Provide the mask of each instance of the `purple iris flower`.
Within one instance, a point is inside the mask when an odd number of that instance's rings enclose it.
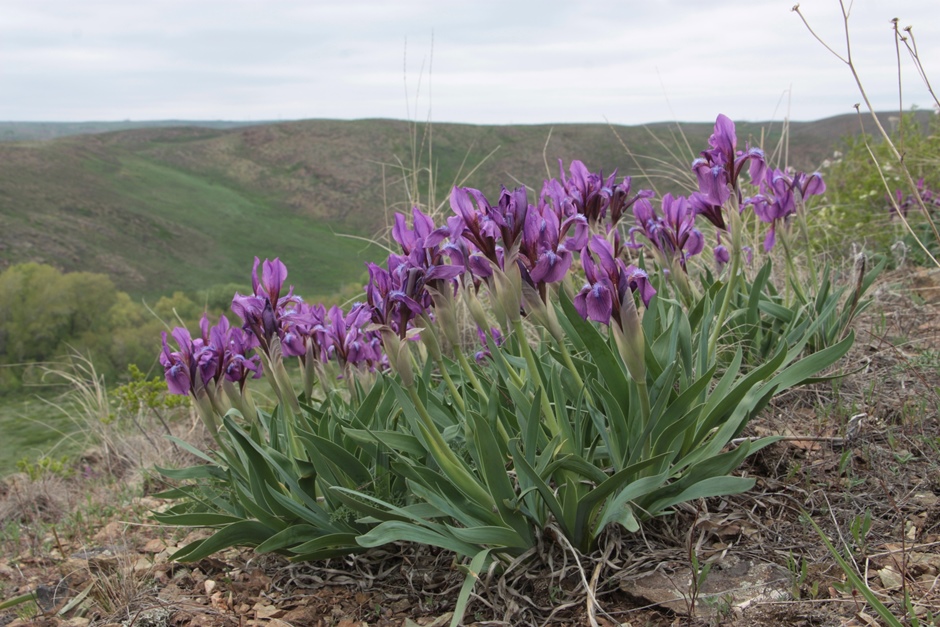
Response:
[[[794,177],[794,182],[800,193],[803,200],[810,196],[823,194],[826,190],[826,186],[821,173],[815,172],[811,174],[807,174],[803,172],[798,172]],[[924,179],[920,179],[921,186]]]
[[[663,217],[658,216],[651,203],[645,199],[640,199],[634,206],[633,210],[637,225],[630,229],[631,242],[627,245],[632,248],[639,248],[643,245],[636,243],[635,237],[637,233],[643,234],[651,246],[667,259],[676,259],[684,271],[688,258],[701,253],[704,246],[704,238],[701,232],[694,227],[695,214],[686,197],[675,197],[667,193],[662,200]]]
[[[259,296],[266,295],[272,304],[278,304],[280,296],[280,292],[287,275],[286,265],[277,258],[271,261],[266,258],[262,265],[262,273],[260,281],[257,272],[260,261],[258,257],[255,257],[252,272],[252,286],[254,294]]]
[[[702,252],[704,245],[704,239],[702,233],[694,227],[695,214],[690,207],[686,197],[674,197],[667,193],[662,199],[662,208],[666,227],[667,243],[672,255],[678,257],[681,266],[685,269],[688,258]]]
[[[165,376],[169,391],[173,394],[184,395],[195,392],[194,380],[196,361],[194,357],[194,350],[193,343],[190,333],[184,328],[178,327],[171,332],[178,345],[178,351],[171,351],[168,345],[166,331],[162,332],[162,349],[159,360],[164,369]]]
[[[368,264],[370,279],[366,287],[366,293],[373,323],[388,327],[401,337],[405,336],[413,318],[421,315],[430,304],[430,298],[425,302],[418,302],[413,296],[421,297],[427,293],[422,291],[423,285],[418,286],[419,268],[408,268],[402,256],[390,255],[387,263],[389,270],[372,263]]]
[[[693,161],[692,168],[697,177],[700,199],[696,202],[716,207],[720,210],[730,197],[729,179],[728,172],[723,165],[713,165],[704,159],[700,158]],[[718,218],[723,225],[723,217]]]
[[[199,322],[201,337],[193,338],[193,355],[199,380],[205,385],[211,380],[218,380],[222,374],[222,365],[224,357],[225,344],[224,335],[229,325],[227,318],[221,317],[219,325],[211,328],[209,322],[207,314],[203,314]]]
[[[570,196],[566,190],[564,184],[557,179],[553,178],[543,182],[543,186],[540,196],[541,202],[550,204],[558,215],[564,217],[568,217],[578,214],[578,207],[575,203],[575,199]]]
[[[614,257],[612,245],[603,236],[593,236],[586,248],[581,251],[581,259],[587,282],[574,299],[574,305],[581,317],[609,325],[612,318],[620,326],[622,326],[620,311],[625,298],[632,298],[632,292],[639,292],[644,305],[648,306],[656,291],[648,280],[648,275],[642,270],[632,265],[626,265],[620,258]]]
[[[526,221],[526,217],[532,207],[528,202],[525,187],[520,187],[510,191],[503,186],[497,205],[490,210],[491,219],[497,224],[504,250],[513,250],[522,233]]]
[[[243,319],[245,329],[254,333],[263,349],[268,350],[269,343],[275,334],[279,334],[279,319],[288,306],[301,302],[299,298],[294,297],[292,287],[284,297],[280,295],[287,273],[286,266],[276,257],[272,262],[266,259],[262,266],[262,273],[260,281],[258,275],[259,258],[255,257],[252,272],[252,283],[253,293],[249,295],[235,294],[232,304],[232,310]]]
[[[792,177],[782,170],[767,170],[760,186],[760,194],[745,200],[745,204],[751,205],[760,220],[772,224],[764,241],[764,251],[770,251],[775,243],[777,226],[786,222],[790,216],[797,212],[797,196],[803,197],[803,189],[807,190],[812,194],[822,193],[826,188],[822,180],[817,174],[809,176],[799,173]]]
[[[232,328],[226,316],[221,316],[218,324],[210,328],[208,318],[205,314],[200,321],[201,336],[194,339],[186,328],[178,327],[171,331],[179,350],[171,351],[168,345],[166,332],[162,333],[162,349],[159,360],[163,367],[169,391],[175,394],[195,394],[212,381],[218,383],[223,376],[242,385],[250,374],[256,378],[261,375],[260,359],[256,356],[246,356],[257,344],[250,335],[240,328]]]
[[[483,194],[478,189],[454,187],[450,199],[451,208],[455,211],[457,220],[449,219],[448,225],[451,241],[462,237],[486,259],[502,268],[502,254],[498,252],[498,240],[501,234],[499,226],[492,217],[493,210]],[[472,271],[480,270],[492,274],[492,268],[486,264],[471,262],[467,264]],[[484,274],[479,276],[489,276]]]
[[[447,289],[446,284],[453,283],[453,289],[457,289],[455,279],[465,272],[464,266],[445,263],[443,251],[437,244],[429,247],[424,245],[427,239],[417,242],[409,255],[389,255],[386,270],[374,264],[368,264],[370,280],[366,287],[367,299],[373,322],[390,328],[403,339],[413,319],[429,311],[433,304],[429,286],[440,291]]]
[[[610,202],[609,206],[610,220],[610,225],[615,226],[626,212],[639,200],[652,198],[655,194],[652,190],[645,189],[639,190],[631,196],[631,191],[632,181],[631,177],[625,177],[622,182],[611,187],[610,192]]]
[[[225,349],[222,367],[225,377],[230,381],[237,383],[243,388],[248,378],[259,379],[262,375],[262,368],[260,356],[256,354],[247,356],[257,345],[257,339],[240,327],[228,327],[224,333],[224,337],[220,338],[220,342],[224,342]]]
[[[561,184],[570,198],[577,212],[585,216],[590,224],[595,224],[604,218],[610,202],[610,188],[617,173],[612,174],[606,181],[603,177],[603,173],[591,173],[581,160],[573,160],[569,166],[570,176],[566,177],[563,166],[563,161],[559,158],[559,164]]]
[[[366,330],[372,321],[372,315],[368,306],[363,303],[355,303],[346,314],[336,305],[329,310],[323,329],[323,344],[326,348],[327,358],[337,360],[341,365],[346,365],[375,367],[381,360],[380,340],[376,332]]]
[[[417,246],[424,246],[426,241],[436,229],[432,219],[416,206],[412,208],[413,228],[408,228],[405,216],[399,212],[395,214],[395,222],[392,232],[393,239],[401,246],[404,254],[409,255]]]
[[[222,315],[216,325],[209,328],[208,317],[204,314],[200,323],[202,334],[202,346],[198,349],[197,356],[202,379],[206,384],[211,379],[218,383],[223,377],[243,386],[248,377],[260,378],[262,372],[259,355],[247,356],[258,344],[257,338],[240,327],[232,327],[227,317]],[[194,339],[194,346],[200,343],[200,339]]]
[[[283,355],[289,357],[299,357],[305,362],[308,352],[307,348],[310,346],[314,349],[313,356],[322,361],[327,358],[322,347],[322,337],[318,336],[318,331],[322,326],[326,313],[322,304],[311,305],[298,299],[285,304],[279,311],[278,321],[278,334],[281,340]]]
[[[713,252],[715,260],[719,270],[725,266],[730,260],[730,253],[724,245],[719,244],[714,247]]]
[[[716,120],[713,132],[708,141],[711,148],[700,153],[701,157],[693,161],[692,168],[697,177],[700,191],[712,204],[723,205],[733,189],[738,195],[738,200],[742,201],[738,181],[742,170],[747,164],[752,186],[763,179],[766,168],[763,150],[747,146],[744,151],[738,151],[735,124],[726,116],[720,113]]]
[[[503,344],[504,338],[498,327],[491,327],[489,331],[485,331],[478,327],[477,332],[478,337],[483,348],[475,353],[475,360],[479,362],[483,361],[487,358],[493,356],[489,350],[488,337],[492,339],[493,343],[498,347]]]
[[[573,262],[573,251],[581,249],[586,245],[589,233],[587,219],[581,214],[574,214],[569,217],[560,216],[552,206],[540,199],[539,205],[529,208],[521,239],[519,263],[525,272],[523,274],[545,299],[545,284],[562,281]]]
[[[250,295],[241,295],[237,291],[233,298],[231,308],[234,313],[242,318],[245,328],[253,333],[257,338],[266,351],[271,339],[277,334],[277,322],[272,303],[266,296]]]
[[[716,203],[710,196],[699,191],[691,193],[688,199],[690,207],[695,215],[701,215],[715,226],[717,229],[727,231],[727,226],[724,219],[722,203]]]

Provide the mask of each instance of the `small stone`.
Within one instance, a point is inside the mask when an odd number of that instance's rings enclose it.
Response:
[[[153,568],[153,564],[151,559],[147,557],[141,556],[135,562],[133,568],[133,572],[138,574],[142,573],[146,573],[150,572]]]
[[[207,579],[203,583],[205,590],[206,595],[211,596],[217,585],[215,581],[211,579]]]
[[[225,611],[229,609],[229,603],[226,601],[224,593],[221,591],[216,591],[210,595],[210,605],[214,608],[221,611]]]
[[[276,608],[275,606],[258,602],[253,607],[257,619],[271,619],[283,617],[287,611]]]
[[[161,539],[156,538],[150,540],[146,543],[142,549],[143,552],[156,554],[161,552],[166,549],[166,543]]]
[[[3,561],[0,564],[0,578],[7,579],[12,579],[16,574],[13,568],[10,567],[7,562]]]
[[[891,590],[901,588],[903,581],[901,576],[893,567],[886,567],[877,571],[879,577],[883,586],[887,590]]]
[[[118,521],[111,521],[95,534],[94,537],[95,542],[101,544],[114,543],[124,536],[125,525]]]

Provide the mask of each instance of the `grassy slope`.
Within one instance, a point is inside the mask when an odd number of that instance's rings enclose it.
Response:
[[[66,454],[75,454],[79,450],[62,439],[72,435],[82,440],[80,422],[83,418],[78,415],[71,417],[58,408],[36,397],[30,396],[20,396],[15,398],[0,397],[0,470],[0,477],[16,470],[18,461],[23,460],[33,461],[44,454],[56,459]]]
[[[705,144],[711,124],[683,124],[690,150],[671,124],[613,128],[603,125],[510,126],[433,125],[430,139],[425,126],[390,120],[336,121],[313,120],[227,129],[193,128],[148,128],[38,142],[0,142],[0,265],[32,260],[51,263],[63,269],[101,271],[112,275],[120,287],[138,295],[154,296],[178,289],[194,290],[214,284],[246,281],[253,256],[281,256],[292,270],[291,280],[303,295],[323,295],[364,277],[363,261],[382,257],[381,250],[335,236],[338,232],[366,238],[381,233],[387,222],[386,208],[407,209],[407,184],[401,172],[432,163],[437,177],[433,190],[427,189],[427,176],[421,176],[417,191],[423,203],[431,199],[443,206],[454,182],[478,187],[494,200],[501,184],[524,182],[537,189],[548,172],[557,176],[557,160],[583,159],[590,168],[639,176],[646,171],[661,192],[677,188],[676,178],[688,176],[688,163]],[[858,122],[851,117],[792,125],[789,158],[799,168],[813,168],[828,155],[839,136],[851,131]],[[781,124],[741,124],[738,128],[739,141],[761,141],[773,152]],[[471,175],[466,175],[488,155],[492,155]]]
[[[165,144],[137,137],[113,136],[82,137],[39,144],[3,145],[0,151],[0,255],[6,263],[34,260],[50,263],[67,270],[88,270],[110,273],[122,288],[144,295],[156,295],[179,289],[194,290],[218,283],[245,282],[254,256],[281,256],[294,268],[324,268],[328,270],[292,276],[292,280],[309,295],[335,292],[343,283],[360,279],[364,258],[376,256],[359,242],[335,237],[331,223],[306,217],[272,193],[233,176],[225,178],[191,170],[167,158]],[[201,136],[176,144],[193,152],[219,136]]]
[[[71,122],[0,122],[0,141],[23,141],[46,140],[74,135],[97,134],[125,130],[160,127],[194,126],[223,129],[255,125],[260,122],[228,121],[196,121],[174,120],[159,120],[155,121],[109,121]]]

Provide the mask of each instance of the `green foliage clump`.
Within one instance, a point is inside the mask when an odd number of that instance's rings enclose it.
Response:
[[[16,466],[18,471],[26,474],[31,481],[36,481],[43,477],[53,475],[51,476],[68,477],[75,473],[71,466],[69,457],[66,455],[55,458],[47,456],[42,456],[34,460],[24,457],[17,460]]]
[[[182,444],[203,461],[194,467],[161,471],[181,484],[161,496],[180,501],[155,517],[168,525],[213,527],[214,534],[177,550],[174,559],[194,561],[231,546],[245,545],[300,561],[324,559],[400,542],[420,543],[453,552],[463,559],[468,573],[451,624],[459,623],[478,573],[541,558],[552,548],[585,554],[606,549],[620,532],[637,533],[646,520],[672,514],[682,502],[746,492],[756,480],[734,473],[748,455],[779,439],[741,437],[747,423],[777,395],[805,383],[824,381],[854,342],[851,320],[868,305],[863,297],[884,265],[861,266],[846,281],[828,268],[797,273],[787,218],[806,211],[804,200],[825,190],[820,176],[766,169],[761,150],[738,153],[731,119],[719,115],[706,157],[716,165],[697,162],[700,196],[687,200],[664,195],[662,219],[647,200],[653,192],[634,192],[635,228],[618,223],[631,192],[629,179],[619,186],[573,162],[570,179],[545,181],[539,206],[528,204],[525,188],[503,191],[498,205],[490,205],[478,190],[455,189],[452,201],[460,228],[449,235],[455,253],[445,253],[433,220],[415,207],[412,227],[399,215],[392,234],[406,255],[390,255],[387,269],[371,265],[366,304],[329,310],[280,293],[288,272],[279,259],[254,262],[255,293],[235,299],[244,329],[223,322],[194,336],[184,329],[174,330],[175,349],[165,344],[162,361],[170,391],[189,396],[216,444],[207,452]],[[765,229],[764,253],[780,240],[786,273],[773,277],[770,257],[756,270],[746,237]],[[700,255],[706,238],[693,224],[703,214],[715,230],[714,273]],[[735,159],[752,160],[761,196],[744,196]],[[247,377],[262,374],[278,403],[256,405]],[[470,360],[459,319],[472,320],[484,348]],[[299,359],[299,373],[289,374],[290,356]],[[500,230],[484,231],[487,218]],[[581,252],[576,266],[569,248]]]
[[[0,273],[0,367],[0,388],[0,395],[19,390],[24,382],[36,383],[41,371],[32,365],[56,361],[74,353],[87,355],[94,360],[97,370],[108,379],[119,379],[130,365],[141,370],[150,370],[154,364],[161,330],[167,329],[166,320],[194,324],[204,312],[217,316],[228,308],[234,285],[211,288],[200,295],[192,296],[179,292],[159,298],[151,309],[116,288],[112,280],[104,274],[84,272],[64,273],[49,265],[35,263],[14,264]]]
[[[116,301],[116,290],[110,279],[104,275],[83,272],[63,274],[51,266],[32,263],[11,266],[0,275],[0,352],[11,362],[45,361],[62,352],[66,342],[91,344],[107,328],[108,320],[107,313]]]
[[[853,243],[867,246],[871,250],[886,251],[899,240],[905,239],[908,234],[899,220],[893,219],[890,198],[900,189],[903,195],[911,194],[901,168],[906,168],[915,181],[921,180],[928,189],[940,189],[940,116],[933,116],[925,126],[914,114],[902,115],[891,135],[892,141],[902,155],[904,163],[898,163],[889,145],[866,133],[845,138],[841,149],[830,163],[827,173],[826,207],[822,209],[820,225],[828,241],[843,250],[848,250]],[[924,224],[925,217],[914,210],[910,215],[913,225]],[[918,248],[915,242],[909,240],[905,242],[907,250]]]
[[[188,405],[188,397],[168,394],[166,383],[162,378],[154,377],[148,379],[145,373],[141,371],[135,363],[128,366],[129,381],[115,389],[114,394],[120,408],[135,411],[141,408],[153,410],[166,409],[171,409]]]
[[[828,270],[790,300],[780,296],[770,280],[769,261],[751,282],[734,262],[724,281],[704,272],[702,291],[659,271],[649,276],[656,292],[639,316],[641,302],[628,288],[608,325],[583,317],[569,284],[526,292],[518,264],[507,262],[486,286],[492,310],[476,312],[499,321],[501,344],[490,334],[478,360],[467,360],[453,324],[457,305],[484,309],[471,287],[436,291],[435,320],[425,316],[409,340],[383,327],[382,338],[391,368],[383,372],[344,367],[342,383],[308,351],[300,366],[306,390],[297,394],[279,335],[259,330],[259,357],[278,404],[272,410],[258,406],[228,378],[199,378],[197,364],[212,361],[211,350],[183,341],[165,366],[178,392],[192,394],[196,408],[217,443],[211,451],[196,451],[203,464],[161,472],[181,485],[160,495],[180,502],[155,517],[169,525],[212,527],[215,532],[180,549],[173,558],[193,562],[233,545],[246,545],[301,561],[326,559],[399,542],[421,543],[457,553],[472,574],[533,558],[552,543],[583,554],[603,550],[613,527],[632,534],[653,517],[670,515],[684,501],[746,492],[756,480],[733,473],[748,455],[780,438],[740,438],[748,422],[777,395],[804,383],[825,380],[826,370],[844,356],[855,340],[848,324],[864,304],[860,299],[881,268],[864,273],[852,287],[832,283]],[[468,576],[453,621],[458,622],[475,577]],[[266,277],[286,277],[266,261]],[[740,220],[733,224],[731,242],[740,241]]]

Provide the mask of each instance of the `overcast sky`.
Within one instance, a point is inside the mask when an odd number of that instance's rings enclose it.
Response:
[[[860,98],[848,68],[814,40],[792,8],[794,0],[567,0],[475,0],[467,3],[442,0],[264,0],[0,0],[0,121],[48,121],[192,119],[254,120],[392,118],[490,124],[587,122],[634,124],[664,120],[707,121],[722,113],[741,120],[781,119],[810,120],[851,111]],[[940,89],[940,3],[936,0],[856,0],[849,22],[856,64],[877,109],[898,108],[896,59],[890,19],[898,16],[901,26],[912,25],[922,61]],[[844,54],[845,43],[838,0],[803,0],[801,9],[819,35]],[[932,102],[903,49],[904,107],[931,108]]]

